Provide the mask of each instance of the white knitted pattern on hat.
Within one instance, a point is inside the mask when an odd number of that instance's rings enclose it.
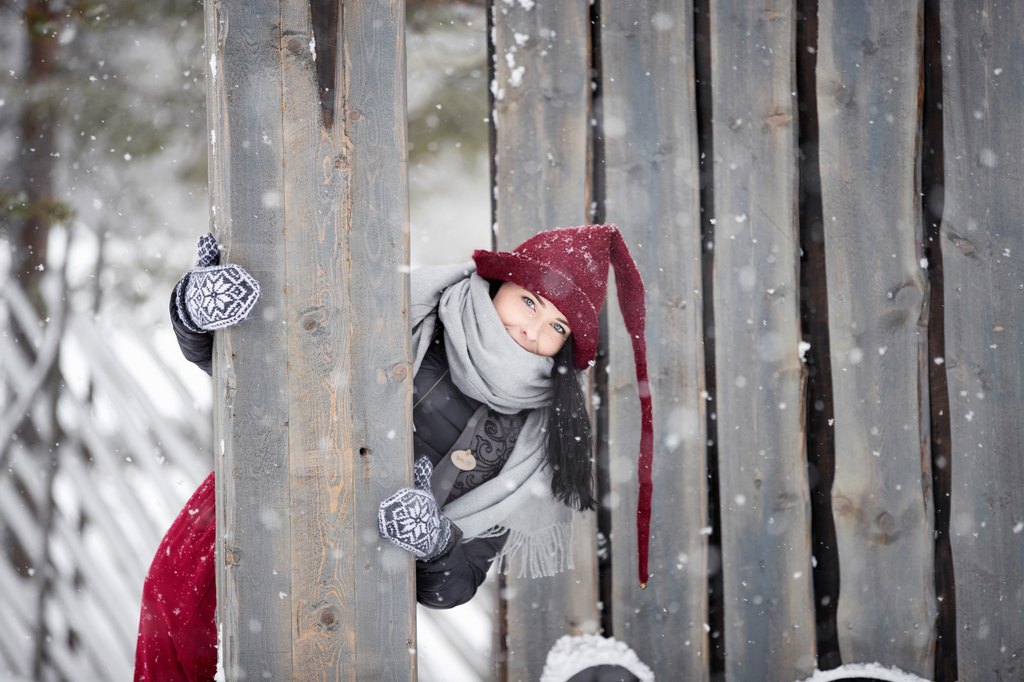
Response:
[[[566,635],[557,640],[549,653],[539,682],[565,682],[574,675],[590,667],[601,665],[619,665],[628,670],[643,682],[654,682],[654,675],[651,669],[639,659],[635,652],[626,644],[612,638],[586,634],[575,636]]]

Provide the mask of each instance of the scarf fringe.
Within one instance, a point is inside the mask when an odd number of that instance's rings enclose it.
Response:
[[[507,575],[511,573],[512,565],[517,566],[516,578],[527,578],[550,577],[574,568],[572,552],[573,538],[573,525],[571,521],[553,524],[530,533],[505,528],[493,529],[486,535],[500,535],[508,530],[509,536],[497,559],[504,560],[502,571]]]

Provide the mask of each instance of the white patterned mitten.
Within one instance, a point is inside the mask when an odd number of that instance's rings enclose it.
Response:
[[[251,311],[260,296],[259,283],[241,267],[233,264],[219,265],[220,253],[219,245],[213,235],[209,233],[200,237],[197,248],[196,266],[181,279],[176,287],[175,298],[178,315],[186,327],[195,332],[210,331],[227,327],[242,321]]]
[[[428,457],[422,456],[417,458],[414,464],[414,484],[417,489],[428,492],[431,492],[431,480],[433,472],[433,467]]]
[[[411,552],[418,560],[430,560],[440,555],[447,546],[452,533],[450,520],[442,515],[429,487],[432,466],[426,457],[420,457],[414,465],[414,478],[417,488],[401,488],[380,504],[378,516],[378,529],[381,537],[402,549]]]

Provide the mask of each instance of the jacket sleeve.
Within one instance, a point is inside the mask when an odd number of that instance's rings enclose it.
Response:
[[[462,542],[462,530],[453,524],[452,538],[446,551],[436,558],[429,561],[416,561],[416,571],[417,601],[430,608],[447,609],[469,602],[483,582],[492,562],[504,545],[508,537],[507,532],[499,536],[486,538],[475,538]]]
[[[212,375],[213,332],[194,332],[187,328],[181,319],[178,312],[175,299],[175,290],[171,291],[169,306],[170,317],[180,350],[186,359],[195,364],[208,374]]]

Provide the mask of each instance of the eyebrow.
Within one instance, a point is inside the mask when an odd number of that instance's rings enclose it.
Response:
[[[527,289],[530,294],[534,296],[541,305],[542,307],[546,308],[547,304],[546,300],[535,292],[531,290]],[[560,317],[555,320],[561,323],[567,327],[571,328],[571,326],[568,322],[564,317]]]

